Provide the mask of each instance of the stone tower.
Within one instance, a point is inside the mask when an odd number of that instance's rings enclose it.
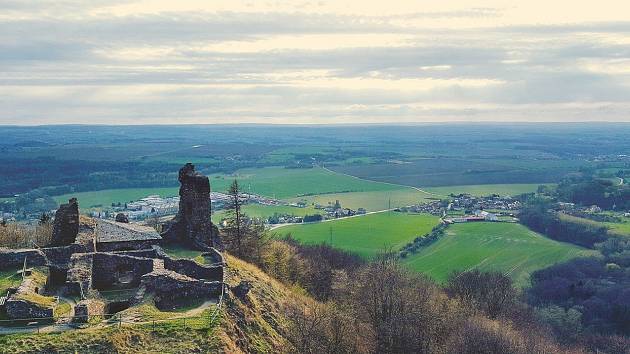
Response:
[[[181,185],[179,191],[180,200],[178,213],[175,218],[166,224],[162,236],[165,242],[170,243],[181,243],[199,248],[203,248],[209,246],[221,249],[222,248],[218,233],[218,229],[212,224],[211,219],[210,185],[208,177],[196,172],[194,165],[188,163],[179,170],[179,181]]]
[[[64,246],[69,245],[75,242],[79,229],[79,212],[77,198],[71,198],[67,204],[61,204],[55,214],[52,233],[51,246]]]

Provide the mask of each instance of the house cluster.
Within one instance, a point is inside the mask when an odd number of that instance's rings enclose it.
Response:
[[[178,196],[164,198],[158,195],[151,195],[135,201],[123,204],[119,203],[112,206],[111,210],[101,211],[93,211],[90,216],[101,219],[110,219],[119,213],[123,213],[131,220],[142,220],[153,217],[159,217],[177,214],[179,207],[180,197]],[[244,203],[254,203],[264,205],[279,205],[279,201],[253,194],[240,194],[239,199]],[[231,197],[227,194],[216,192],[210,192],[210,198],[214,209],[219,210],[224,209]]]
[[[336,199],[335,203],[330,202],[327,206],[317,204],[313,207],[316,209],[322,210],[325,212],[324,219],[331,219],[351,216],[358,215],[366,213],[366,209],[362,208],[358,208],[357,210],[342,207],[340,202]]]

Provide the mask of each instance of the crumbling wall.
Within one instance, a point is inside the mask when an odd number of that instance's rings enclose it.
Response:
[[[155,245],[159,244],[160,240],[145,240],[141,241],[131,241],[109,242],[101,242],[97,243],[97,251],[102,252],[129,251],[138,250],[142,250],[151,249]]]
[[[54,309],[52,306],[44,305],[34,301],[39,298],[44,298],[37,293],[40,291],[38,284],[32,279],[26,278],[18,288],[15,294],[11,295],[5,304],[5,310],[8,318],[13,319],[24,319],[47,318],[52,318]],[[28,299],[33,299],[32,301]]]
[[[88,300],[83,300],[77,303],[74,310],[74,315],[73,322],[82,323],[86,323],[92,318],[96,316],[101,316],[105,314],[105,310],[106,306],[105,302],[98,299],[86,299]]]
[[[153,270],[153,259],[136,257],[110,253],[95,253],[93,259],[92,282],[92,286],[97,289],[106,289],[114,287],[134,287],[139,285],[141,280],[141,276],[150,272]],[[129,281],[121,282],[121,276],[130,277]]]
[[[169,257],[163,257],[165,268],[192,278],[210,280],[223,281],[223,266],[203,266],[194,261],[186,259],[173,259]]]
[[[25,257],[26,258],[28,267],[37,266],[42,266],[46,265],[46,259],[45,255],[42,251],[34,249],[10,249],[0,248],[0,270],[10,269],[15,268],[21,268],[23,265]]]
[[[194,165],[188,163],[179,170],[179,180],[181,185],[179,191],[180,200],[178,213],[175,218],[164,226],[165,232],[161,234],[165,242],[170,243],[179,243],[204,249],[209,246],[222,248],[217,229],[212,223],[210,219],[211,215],[210,186],[208,177],[196,172]]]
[[[75,242],[79,229],[79,212],[77,198],[71,198],[67,204],[62,204],[56,212],[53,227],[51,243],[50,246],[62,246],[69,245]]]
[[[155,300],[156,306],[161,309],[170,308],[186,300],[197,299],[210,299],[218,297],[221,294],[222,282],[218,281],[205,281],[196,279],[168,270],[161,270],[146,274],[142,278],[142,284],[145,286],[147,291],[152,292],[156,295]]]

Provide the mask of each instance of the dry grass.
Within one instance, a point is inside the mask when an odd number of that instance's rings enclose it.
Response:
[[[0,247],[13,248],[13,249],[22,248],[30,248],[36,246],[44,246],[50,243],[52,235],[52,224],[48,223],[43,225],[31,226],[16,224],[9,224],[5,226],[0,226]]]

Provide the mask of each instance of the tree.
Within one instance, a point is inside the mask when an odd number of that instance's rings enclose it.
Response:
[[[459,298],[466,303],[471,303],[486,313],[490,318],[494,319],[507,312],[516,301],[516,292],[512,285],[511,279],[498,272],[491,272],[483,273],[478,270],[474,270],[457,274],[455,273],[450,276],[447,287],[447,292],[454,296]]]
[[[45,225],[50,223],[51,217],[46,213],[42,213],[39,220],[39,225]]]
[[[225,231],[227,238],[227,246],[236,256],[244,256],[243,244],[244,234],[243,232],[244,228],[244,216],[242,213],[242,202],[239,196],[240,194],[240,188],[237,180],[234,180],[228,191],[228,201],[226,205],[227,214]]]

